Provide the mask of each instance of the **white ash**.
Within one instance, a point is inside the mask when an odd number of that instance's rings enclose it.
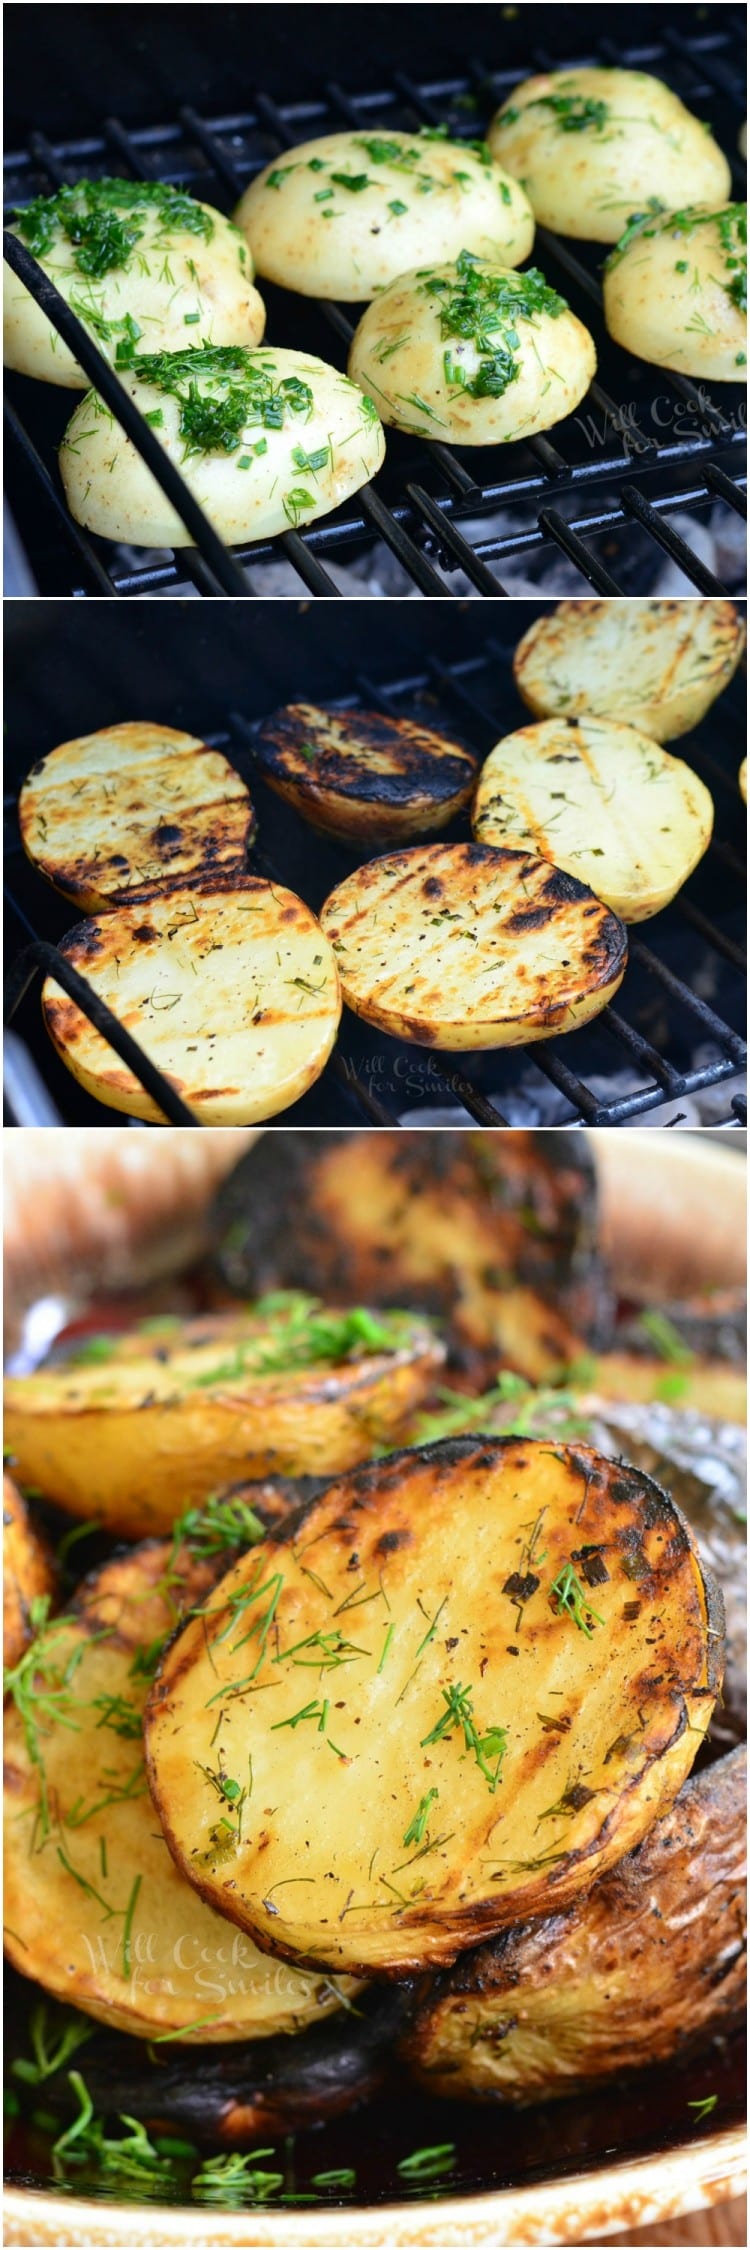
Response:
[[[652,1126],[679,1129],[728,1126],[738,1123],[731,1112],[732,1099],[746,1096],[746,1077],[741,1074],[638,1112],[622,1120],[624,1127]],[[517,1087],[510,1091],[486,1085],[482,1089],[488,1099],[495,1103],[505,1122],[513,1127],[585,1126],[586,1120],[579,1119],[567,1099],[532,1066],[523,1071]],[[643,1089],[643,1079],[627,1068],[605,1076],[593,1074],[584,1081],[592,1097],[603,1105],[634,1095]],[[426,1127],[472,1125],[476,1122],[460,1102],[450,1106],[435,1105],[408,1109],[399,1114],[399,1125]],[[695,1050],[691,1066],[697,1070],[708,1068],[721,1059],[718,1047],[706,1042]]]

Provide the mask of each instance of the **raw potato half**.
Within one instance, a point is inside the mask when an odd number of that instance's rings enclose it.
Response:
[[[256,1316],[247,1308],[202,1319],[169,1321],[128,1338],[100,1338],[79,1359],[6,1380],[4,1430],[21,1478],[71,1513],[132,1538],[168,1530],[179,1515],[237,1479],[336,1473],[363,1460],[377,1447],[397,1443],[434,1382],[444,1359],[443,1349],[419,1315],[375,1321],[384,1341],[370,1344],[330,1340],[326,1314],[319,1344],[302,1357],[298,1332],[291,1340],[284,1314]]]
[[[265,329],[265,307],[253,284],[253,268],[248,246],[231,222],[217,210],[164,183],[107,179],[66,187],[50,198],[39,198],[16,217],[12,230],[35,257],[109,362],[143,336],[152,352],[181,352],[189,342],[245,346],[260,343]],[[20,280],[6,267],[4,285],[4,364],[27,375],[70,388],[87,390],[91,380]]]
[[[463,250],[457,262],[404,273],[379,294],[360,320],[350,348],[349,374],[374,400],[382,421],[423,437],[477,446],[526,438],[555,424],[571,412],[585,394],[596,371],[596,350],[590,333],[535,268],[520,274]]]
[[[361,709],[334,711],[307,704],[287,705],[265,721],[254,745],[256,758],[270,785],[317,829],[334,837],[376,846],[405,840],[444,828],[471,797],[478,768],[477,755],[416,722]]]
[[[209,1600],[218,1566],[154,1542],[103,1567],[101,1600],[96,1580],[87,1580],[78,1613],[58,1618],[37,1641],[38,1667],[29,1673],[49,1699],[34,1741],[15,1706],[5,1714],[5,1945],[11,1963],[54,1995],[102,2021],[143,2038],[178,2030],[184,2043],[264,2038],[302,2028],[337,2008],[337,1995],[330,1985],[271,1962],[246,1938],[239,1939],[180,1876],[159,1832],[143,1768],[142,1714],[149,1683],[150,1650],[194,1601]],[[223,1799],[219,1778],[212,1791],[217,1834],[225,1816],[240,1817]]]
[[[405,271],[439,257],[455,257],[465,245],[510,267],[519,266],[532,250],[534,215],[523,186],[504,172],[484,144],[474,147],[427,132],[337,132],[294,147],[265,168],[247,189],[234,216],[250,247],[259,272],[288,289],[317,297],[359,302],[371,298]]]
[[[640,1841],[689,1773],[720,1682],[724,1627],[720,1596],[704,1577],[691,1536],[671,1501],[647,1478],[587,1448],[512,1439],[459,1439],[391,1457],[331,1486],[285,1542],[268,1540],[231,1569],[213,1596],[211,1617],[191,1620],[165,1653],[144,1720],[149,1781],[169,1845],[181,1869],[209,1901],[283,1959],[360,1974],[402,1975],[451,1962],[464,1948],[528,1915],[565,1906]],[[255,1805],[231,1858],[216,1853],[212,1791],[197,1776],[212,1761],[240,1780],[252,1755]],[[323,1650],[338,1632],[349,1660],[330,1676],[296,1669],[300,1645]]]
[[[247,788],[226,758],[194,737],[161,724],[123,723],[62,744],[36,763],[21,790],[19,804],[21,838],[28,857],[62,894],[89,911],[115,904],[152,883],[167,884],[191,874],[244,866],[257,823]]]
[[[514,678],[522,699],[535,716],[604,716],[623,721],[662,743],[695,727],[734,676],[745,646],[745,625],[734,603],[710,599],[692,600],[568,600],[536,620],[518,644],[513,661]]]
[[[690,767],[633,727],[588,717],[551,719],[527,726],[503,738],[489,754],[480,776],[471,823],[479,842],[493,846],[517,846],[536,852],[583,881],[626,922],[639,922],[661,911],[675,896],[706,851],[712,833],[714,808],[710,793]]]
[[[58,1588],[54,1558],[48,1543],[35,1523],[29,1504],[5,1471],[3,1477],[3,1663],[11,1670],[18,1662],[34,1636],[33,1605],[45,1601],[52,1602]]]
[[[447,1973],[430,1992],[403,2044],[417,2078],[427,2091],[456,2100],[530,2102],[568,2095],[626,2070],[650,2067],[741,2023],[745,2010],[746,1749],[741,1748],[686,1781],[675,1802],[637,1848],[562,1915],[554,1914],[509,1930]]]
[[[610,1001],[624,978],[628,940],[620,921],[579,881],[527,852],[463,844],[426,846],[391,855],[358,868],[329,895],[320,917],[337,957],[344,999],[352,1010],[391,1035],[425,1045],[456,1050],[518,1045],[582,1026]]]
[[[605,242],[617,241],[629,216],[654,199],[664,208],[675,210],[689,199],[715,207],[725,199],[732,185],[729,164],[706,128],[660,80],[643,72],[602,68],[583,68],[529,78],[516,87],[491,122],[487,139],[495,157],[524,184],[538,221],[556,233]]]
[[[233,1124],[267,1119],[294,1102],[320,1075],[334,1046],[342,1007],[335,959],[314,915],[292,892],[237,871],[142,895],[139,903],[122,903],[96,921],[83,922],[59,942],[61,954],[86,978],[204,1124]],[[160,1111],[133,1075],[52,977],[45,980],[42,996],[44,1022],[58,1053],[84,1089],[109,1107],[162,1123]]]
[[[604,274],[604,310],[607,329],[620,345],[648,362],[697,377],[745,383],[747,363],[747,287],[746,206],[731,205],[717,212],[694,208],[641,217],[627,231],[607,261]]]
[[[379,471],[386,445],[375,405],[336,369],[305,353],[264,347],[256,351],[205,349],[151,357],[139,354],[117,372],[219,534],[230,544],[274,536],[328,514]],[[76,520],[101,536],[135,545],[178,548],[194,544],[173,507],[104,402],[91,390],[75,410],[60,447],[60,470],[68,504]]]

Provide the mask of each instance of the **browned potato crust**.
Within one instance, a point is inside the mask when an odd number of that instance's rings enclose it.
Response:
[[[416,2078],[432,2093],[452,2098],[523,2103],[566,2095],[599,2083],[604,2077],[661,2062],[742,2022],[745,2005],[746,1750],[742,1747],[685,1782],[675,1802],[636,1849],[563,1914],[554,1913],[509,1929],[435,1982],[403,2044]]]
[[[272,713],[255,739],[255,755],[270,785],[320,832],[373,847],[406,841],[443,829],[472,795],[479,762],[475,753],[409,719],[391,717],[367,710],[335,711],[300,703]]]
[[[52,1600],[56,1590],[56,1575],[52,1551],[34,1521],[28,1504],[8,1474],[3,1473],[3,1659],[6,1667],[13,1668],[35,1635],[29,1613],[31,1603],[47,1597]]]

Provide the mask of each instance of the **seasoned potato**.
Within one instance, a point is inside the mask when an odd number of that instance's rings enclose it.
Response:
[[[612,999],[623,978],[627,959],[627,937],[621,925],[581,882],[527,852],[463,845],[415,847],[359,867],[332,892],[321,911],[321,923],[336,953],[344,998],[353,1011],[392,1035],[436,1048],[475,1049],[522,1044],[582,1026]]]
[[[308,704],[287,705],[267,719],[255,741],[255,756],[270,785],[317,829],[334,837],[372,845],[396,842],[442,829],[471,797],[478,768],[477,755],[416,722],[361,710],[334,711]]]
[[[439,132],[424,129],[415,133],[337,132],[294,147],[260,173],[244,194],[234,218],[251,248],[258,271],[284,287],[306,295],[349,301],[368,300],[403,272],[437,257],[455,257],[465,245],[510,267],[520,265],[532,249],[534,218],[524,188],[494,161],[486,145],[449,141]]]
[[[487,139],[495,157],[524,184],[537,220],[556,233],[606,242],[616,241],[627,218],[651,199],[674,210],[688,199],[715,206],[727,196],[731,183],[730,167],[706,128],[661,81],[642,72],[594,67],[541,75],[518,84],[491,123]]]
[[[62,744],[37,762],[20,791],[19,822],[25,853],[56,888],[88,911],[108,906],[153,883],[165,884],[194,873],[243,866],[257,824],[247,788],[224,756],[192,736],[160,724],[123,723]]]
[[[717,600],[566,601],[537,619],[518,643],[513,662],[514,681],[524,702],[536,717],[605,716],[623,721],[664,743],[696,726],[734,675],[745,645],[745,625],[734,603]]]
[[[403,273],[365,310],[349,349],[349,374],[362,390],[373,395],[381,421],[432,439],[449,439],[462,445],[492,444],[528,437],[555,424],[572,411],[586,393],[597,367],[593,337],[536,268],[520,275],[463,249],[456,262]]]
[[[76,1360],[6,1380],[6,1436],[18,1462],[19,1474],[73,1514],[96,1519],[131,1537],[168,1529],[181,1512],[237,1478],[336,1472],[367,1458],[376,1446],[396,1442],[442,1363],[444,1350],[423,1321],[405,1316],[374,1317],[362,1310],[330,1315],[309,1298],[191,1320],[169,1320],[125,1338],[98,1338]]]
[[[186,325],[193,343],[250,346],[262,340],[266,310],[253,282],[253,267],[247,244],[230,221],[214,208],[163,182],[104,179],[65,186],[51,197],[40,197],[17,213],[11,229],[37,259],[108,360],[115,362],[143,335],[154,352],[184,350]],[[90,379],[21,281],[7,268],[4,285],[4,363],[22,373],[70,388],[87,389]]]
[[[247,2040],[297,2030],[338,2005],[335,1987],[271,1963],[248,1940],[232,1941],[225,1924],[182,1879],[163,1844],[143,1773],[142,1717],[153,1647],[194,1602],[208,1598],[222,1564],[197,1560],[186,1551],[153,1542],[106,1566],[106,1595],[100,1605],[91,1579],[77,1614],[60,1617],[41,1634],[28,1661],[28,1680],[45,1699],[43,1724],[27,1715],[27,1700],[6,1715],[5,1832],[6,1948],[17,1969],[92,2016],[146,2039],[159,2031],[178,2031],[183,2041]],[[242,1819],[250,1786],[233,1801],[222,1789],[222,1759],[210,1759],[217,1840]]]
[[[626,922],[639,922],[657,913],[674,898],[707,849],[713,826],[713,803],[708,790],[691,768],[633,727],[608,719],[562,717],[531,724],[505,737],[494,747],[481,770],[471,824],[480,844],[517,847],[537,853],[583,881]]]
[[[375,475],[384,457],[385,443],[376,408],[337,370],[305,353],[264,347],[256,351],[207,347],[177,353],[133,356],[119,371],[123,382],[218,532],[229,544],[268,537],[323,517]],[[75,519],[103,537],[136,545],[182,547],[194,543],[134,446],[98,395],[91,390],[75,410],[60,447],[60,470],[68,504]]]
[[[604,277],[604,310],[607,329],[620,345],[651,363],[710,380],[744,381],[747,362],[747,318],[746,206],[731,205],[717,212],[693,207],[661,215],[652,213],[636,218],[606,262]]]
[[[563,1914],[554,1913],[510,1929],[441,1977],[423,2002],[403,2047],[419,2082],[432,2093],[455,2099],[525,2103],[567,2095],[626,2070],[651,2067],[742,2023],[745,2010],[746,1751],[742,1747],[685,1783],[675,1802],[636,1849]]]
[[[145,1716],[148,1778],[171,1852],[205,1899],[284,1959],[360,1974],[398,1975],[450,1962],[468,1945],[532,1913],[567,1904],[640,1841],[689,1773],[721,1680],[723,1625],[720,1594],[703,1574],[691,1536],[670,1500],[647,1478],[580,1446],[461,1438],[383,1460],[333,1484],[287,1538],[258,1546],[223,1578],[206,1613],[189,1622],[164,1653]],[[252,1755],[256,1806],[230,1854],[217,1852],[211,1787],[196,1788],[196,1767],[214,1763],[241,1782]],[[303,1646],[347,1656],[341,1680],[298,1681],[294,1654]]]
[[[59,942],[62,955],[88,980],[204,1124],[238,1124],[270,1117],[299,1097],[320,1075],[335,1043],[341,1003],[335,959],[315,917],[292,892],[236,870],[140,893],[140,898],[112,908],[98,920],[81,923]],[[109,1107],[160,1122],[161,1113],[135,1077],[51,976],[46,978],[42,992],[43,1020],[59,1055],[85,1089]]]
[[[5,1667],[14,1668],[34,1636],[35,1627],[32,1618],[34,1607],[54,1597],[57,1583],[54,1559],[49,1545],[34,1520],[27,1502],[8,1474],[3,1473],[3,1659]]]
[[[678,1368],[657,1354],[613,1350],[604,1353],[597,1359],[594,1377],[597,1389],[605,1398],[645,1403],[662,1400],[670,1394],[686,1406],[729,1422],[744,1423],[747,1412],[747,1381],[745,1371],[712,1358],[696,1355]]]

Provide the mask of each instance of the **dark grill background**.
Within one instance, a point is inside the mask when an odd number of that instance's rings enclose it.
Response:
[[[644,68],[662,76],[714,130],[734,169],[734,194],[745,193],[736,137],[744,110],[744,12],[730,6],[694,7],[364,7],[81,8],[64,5],[9,10],[7,204],[22,202],[66,179],[112,172],[170,179],[230,212],[251,176],[282,147],[349,123],[377,128],[447,122],[455,135],[476,136],[519,77],[549,65],[597,62]],[[578,414],[526,444],[461,450],[388,432],[388,457],[376,483],[306,531],[236,549],[250,594],[273,590],[266,566],[287,563],[282,590],[337,595],[337,566],[371,562],[374,579],[390,593],[503,595],[507,571],[518,565],[553,592],[644,593],[652,589],[666,557],[703,593],[739,590],[736,560],[725,571],[727,586],[695,550],[699,523],[710,515],[719,533],[732,514],[743,515],[744,394],[737,385],[697,385],[629,358],[603,332],[598,275],[605,247],[557,240],[539,229],[533,258],[591,328],[599,351],[599,376]],[[158,552],[117,549],[74,528],[62,500],[54,454],[78,395],[12,376],[8,383],[8,491],[26,558],[14,556],[6,590],[108,595],[223,590],[207,551]],[[261,283],[273,342],[310,350],[342,367],[357,309],[319,304]],[[677,511],[687,539],[668,520]]]
[[[337,611],[322,612],[308,604],[265,604],[259,613],[214,606],[195,613],[144,603],[126,617],[100,608],[93,633],[90,611],[63,603],[6,605],[6,820],[7,1012],[41,1080],[20,1117],[11,1103],[8,1122],[111,1123],[114,1114],[84,1095],[56,1057],[41,1025],[39,987],[37,941],[53,945],[80,917],[28,864],[20,846],[16,809],[17,789],[35,759],[63,740],[124,718],[161,720],[203,736],[225,749],[249,782],[259,813],[260,840],[251,864],[287,883],[316,909],[355,860],[312,831],[254,776],[252,726],[280,703],[303,699],[357,703],[420,718],[486,753],[500,734],[529,720],[512,683],[510,664],[515,642],[544,604],[520,601],[489,625],[486,612],[467,602],[439,612],[428,607],[348,608],[343,636]],[[530,1092],[556,1089],[561,1099],[555,1122],[617,1123],[705,1085],[727,1080],[723,1120],[746,1122],[736,1076],[743,1063],[745,878],[741,854],[745,823],[736,777],[744,747],[744,695],[741,675],[687,741],[687,756],[715,795],[716,831],[710,850],[673,907],[631,932],[631,960],[618,1000],[587,1029],[523,1049],[456,1058],[398,1044],[344,1012],[337,1050],[318,1085],[275,1123],[394,1123],[399,1113],[463,1105],[483,1125],[521,1121],[512,1104],[523,1076]],[[632,1090],[624,1093],[612,1081],[627,1066],[634,1072]],[[708,1041],[714,1058],[696,1063],[695,1050]],[[464,819],[448,835],[468,834]]]

